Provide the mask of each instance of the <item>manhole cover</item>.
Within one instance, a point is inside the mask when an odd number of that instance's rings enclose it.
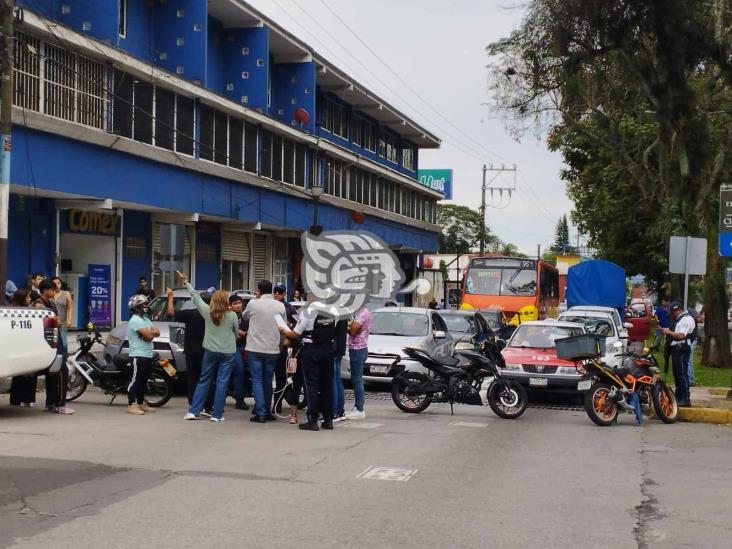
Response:
[[[357,478],[364,479],[384,480],[405,482],[409,480],[417,473],[418,469],[406,469],[375,466],[371,466],[357,476]]]

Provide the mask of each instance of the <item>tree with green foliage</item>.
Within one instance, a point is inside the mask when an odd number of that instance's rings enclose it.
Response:
[[[732,8],[730,0],[531,0],[519,30],[490,46],[490,86],[500,110],[506,114],[517,136],[533,128],[539,133],[548,130],[550,148],[562,152],[567,168],[562,174],[576,207],[571,217],[602,256],[658,281],[666,268],[666,247],[671,234],[705,235],[709,243],[704,294],[706,317],[703,361],[710,366],[729,366],[732,361],[726,322],[725,261],[716,253],[718,194],[719,183],[730,180],[730,148],[732,144],[732,35]]]
[[[565,214],[559,218],[555,230],[555,240],[552,247],[555,252],[563,254],[570,253],[574,250],[570,244],[569,225],[566,214]]]

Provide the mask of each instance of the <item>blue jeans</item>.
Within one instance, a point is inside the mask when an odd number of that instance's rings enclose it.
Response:
[[[215,383],[215,395],[212,415],[216,418],[222,418],[228,390],[228,385],[235,359],[234,354],[214,352],[205,349],[203,355],[201,376],[195,390],[192,402],[189,407],[189,413],[197,415],[202,411],[205,403],[212,380],[214,370],[218,367],[218,373]]]
[[[338,417],[345,414],[345,402],[344,387],[341,378],[341,367],[342,357],[335,357],[333,363],[334,374],[333,379],[333,417]]]
[[[256,416],[265,416],[270,413],[269,406],[272,399],[273,389],[272,384],[275,366],[279,354],[270,354],[249,352],[249,363],[252,379],[253,392],[255,403],[254,412]]]
[[[690,351],[688,357],[687,368],[688,380],[689,384],[693,384],[695,379],[694,376],[694,369],[693,358],[694,352],[696,345],[696,340],[691,343],[690,347]]]
[[[364,348],[362,349],[349,349],[349,353],[351,377],[355,395],[355,408],[359,411],[363,411],[364,407],[364,390],[363,375],[365,362],[368,354],[368,348]]]
[[[234,397],[237,405],[243,404],[245,392],[245,380],[244,363],[242,353],[243,348],[237,348],[236,352],[234,355],[234,364],[232,372],[233,390]]]

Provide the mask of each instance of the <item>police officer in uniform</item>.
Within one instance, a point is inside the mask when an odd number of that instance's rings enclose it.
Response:
[[[299,425],[300,430],[319,431],[318,423],[319,415],[323,415],[322,429],[333,429],[333,365],[336,334],[336,318],[320,313],[312,313],[306,310],[302,310],[298,322],[292,331],[284,325],[279,326],[280,333],[291,339],[300,339],[302,343],[302,349],[300,353],[300,364],[304,377],[308,422]]]
[[[673,329],[665,328],[661,332],[671,338],[670,351],[672,366],[676,389],[676,398],[679,406],[691,406],[688,376],[688,362],[691,351],[689,339],[696,325],[695,320],[687,313],[680,302],[673,302],[670,306],[670,311],[675,324]]]

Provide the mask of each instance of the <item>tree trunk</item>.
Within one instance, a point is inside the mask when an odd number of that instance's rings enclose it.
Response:
[[[717,246],[719,237],[717,227],[713,225],[708,232],[707,261],[707,270],[704,288],[704,309],[705,315],[704,340],[702,361],[704,365],[713,367],[726,368],[732,367],[732,358],[727,320],[728,301],[726,283],[726,274],[727,262],[726,258],[720,257]]]

